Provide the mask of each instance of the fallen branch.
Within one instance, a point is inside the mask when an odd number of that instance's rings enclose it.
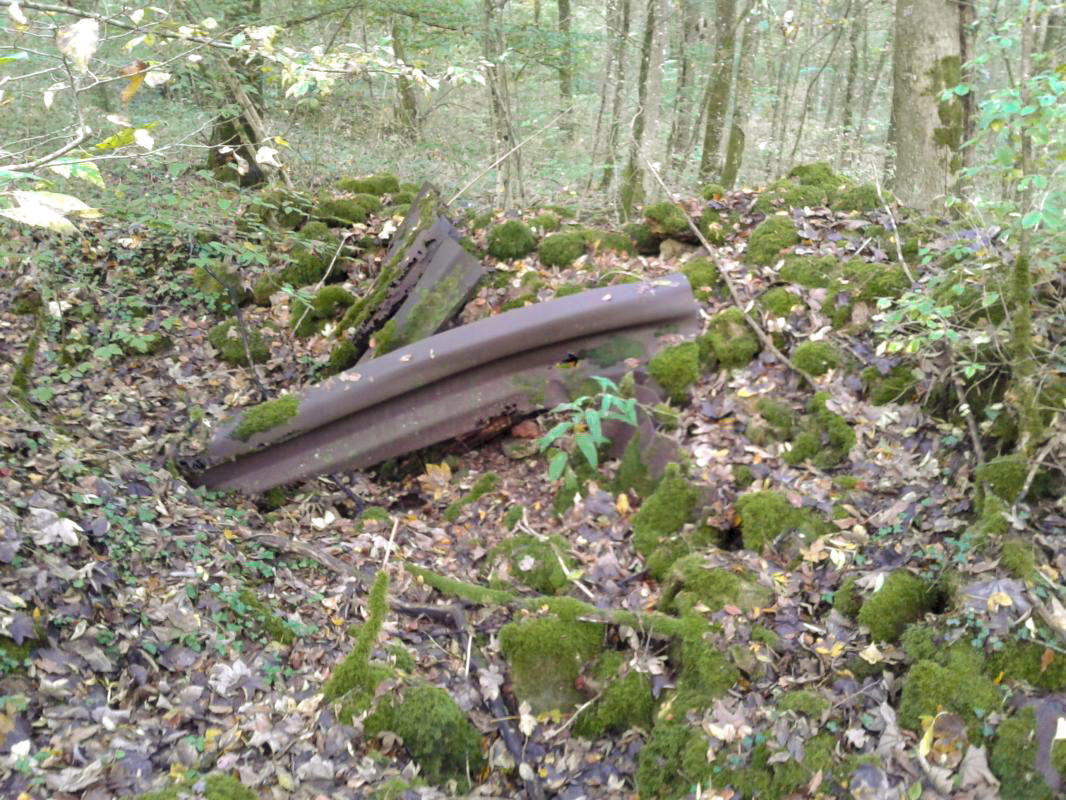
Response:
[[[682,209],[688,226],[698,239],[705,250],[715,261],[721,275],[725,282],[733,302],[764,348],[768,350],[781,362],[798,375],[813,389],[816,385],[814,379],[810,374],[799,368],[777,348],[770,337],[761,328],[744,308],[744,304],[736,287],[728,273],[718,262],[713,248],[693,221],[688,212]],[[674,197],[654,166],[642,153],[641,158],[655,179],[670,198]]]

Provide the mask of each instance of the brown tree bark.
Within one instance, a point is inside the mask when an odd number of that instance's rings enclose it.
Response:
[[[574,134],[574,120],[572,110],[573,102],[573,53],[571,35],[571,0],[557,0],[558,18],[558,29],[561,41],[560,56],[560,65],[558,71],[561,109],[571,109],[565,113],[560,123],[560,127],[564,132],[567,141],[572,141]]]
[[[656,12],[659,0],[648,0],[645,18],[645,27],[642,42],[638,82],[638,106],[634,118],[627,162],[621,179],[619,199],[620,210],[624,219],[630,219],[637,205],[644,201],[644,169],[640,159],[644,140],[646,103],[648,99],[648,77],[657,22]]]
[[[736,0],[718,0],[715,22],[716,34],[715,55],[710,77],[706,105],[706,115],[703,144],[699,173],[700,181],[707,182],[717,180],[721,172],[720,152],[726,115],[729,105],[733,68],[735,37]]]
[[[751,96],[752,74],[761,39],[759,17],[749,15],[746,21],[741,41],[735,93],[734,113],[726,148],[725,161],[720,183],[727,189],[735,186],[742,165],[746,138],[746,133],[751,107]]]
[[[611,119],[608,131],[605,163],[600,185],[600,190],[607,190],[612,182],[618,158],[619,141],[626,80],[626,47],[631,24],[632,0],[609,0],[613,14],[608,17],[614,20],[615,27],[614,50],[613,60],[615,67],[613,79],[613,91]]]

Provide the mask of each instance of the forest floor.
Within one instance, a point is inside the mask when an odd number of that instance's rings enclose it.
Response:
[[[761,215],[750,210],[756,194],[738,191],[720,199],[737,217],[714,256],[759,319],[787,342],[830,340],[842,358],[816,381],[828,411],[845,419],[856,437],[841,463],[825,468],[784,462],[789,445],[768,435],[760,398],[774,398],[800,418],[814,394],[767,351],[740,368],[705,371],[672,434],[687,457],[690,479],[708,488],[699,522],[721,532],[720,547],[702,551],[706,564],[750,579],[760,601],[700,596],[687,575],[651,579],[631,537],[640,496],[611,490],[618,465],[609,462],[567,511],[556,512],[544,457],[512,458],[499,439],[430,464],[414,459],[389,473],[367,473],[307,482],[271,511],[252,498],[194,489],[167,467],[196,430],[260,399],[248,370],[221,364],[205,335],[218,319],[190,278],[196,240],[149,224],[156,202],[176,217],[200,215],[230,249],[217,254],[243,270],[246,285],[274,258],[273,245],[241,244],[235,227],[241,199],[175,183],[132,187],[124,215],[86,224],[86,236],[64,240],[15,230],[0,290],[0,384],[7,388],[30,352],[29,394],[0,403],[0,796],[97,800],[177,786],[189,796],[242,797],[229,775],[260,797],[441,797],[467,790],[425,785],[396,735],[364,736],[362,716],[343,723],[322,688],[354,645],[375,573],[388,572],[390,603],[372,660],[390,669],[375,695],[388,698],[417,681],[446,689],[482,735],[483,763],[470,771],[471,797],[531,796],[608,798],[653,797],[919,796],[1011,797],[996,781],[1058,790],[1051,743],[1065,704],[1051,692],[1066,690],[1066,643],[1053,628],[1064,616],[1056,598],[1066,566],[1062,497],[1056,491],[1012,507],[1024,546],[1001,564],[1002,535],[981,539],[975,531],[974,448],[962,421],[936,420],[922,405],[937,378],[927,371],[900,404],[873,405],[860,370],[879,363],[879,337],[854,309],[850,326],[833,330],[825,290],[790,286],[800,302],[785,316],[766,315],[754,301],[781,281],[777,265],[753,268],[742,261],[748,237]],[[606,690],[584,666],[576,678],[577,712],[533,713],[517,701],[498,633],[505,624],[551,615],[513,602],[471,602],[468,587],[442,594],[409,566],[469,584],[516,583],[498,547],[516,533],[562,540],[568,569],[561,591],[604,612],[674,610],[678,592],[698,595],[691,608],[708,623],[697,645],[724,657],[706,678],[728,678],[712,703],[672,716],[670,700],[691,681],[692,645],[580,611],[573,625],[595,622],[620,676],[638,672],[651,694],[646,717],[619,731],[579,737],[577,724]],[[538,272],[544,291],[616,268],[648,278],[676,272],[696,251],[683,247],[664,257],[591,252],[574,268],[546,269],[533,257],[500,265],[514,279],[480,291],[467,316],[491,314],[524,291],[523,274]],[[270,353],[258,377],[274,395],[307,382],[330,352],[329,336],[293,337],[286,300],[243,312],[265,335]],[[773,540],[760,554],[743,548],[736,498],[765,488],[820,520],[817,537]],[[863,242],[863,225],[887,226],[886,211],[847,215],[820,208],[792,212],[803,231],[798,253],[847,255]],[[880,613],[917,633],[873,637],[858,609],[899,569],[923,582],[920,600],[902,590]],[[526,767],[518,769],[500,734],[490,701],[504,697]],[[1034,766],[1018,778],[996,765],[1007,753],[1033,752]],[[1002,732],[1030,706],[1037,720],[1021,746]],[[45,314],[14,313],[31,284],[42,290]],[[699,301],[709,317],[733,304],[719,291]],[[486,492],[462,503],[480,476],[496,476]],[[544,419],[511,432],[520,439],[549,429]],[[470,671],[467,630],[485,660]],[[419,607],[462,608],[452,620]],[[385,221],[373,218],[361,231],[376,236]],[[659,755],[641,753],[650,735]],[[355,266],[349,283],[366,285]]]

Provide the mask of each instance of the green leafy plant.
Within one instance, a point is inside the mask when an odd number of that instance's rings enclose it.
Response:
[[[599,465],[599,447],[609,443],[609,439],[602,434],[602,423],[606,420],[617,420],[636,427],[636,399],[620,397],[618,386],[608,378],[592,377],[601,389],[597,394],[581,396],[570,402],[561,404],[552,409],[550,413],[554,415],[568,415],[537,441],[541,453],[570,437],[574,446],[591,468],[597,469]],[[563,475],[570,463],[570,453],[563,447],[549,461],[548,478],[554,482]]]

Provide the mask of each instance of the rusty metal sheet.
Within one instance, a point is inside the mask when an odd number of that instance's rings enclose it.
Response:
[[[701,326],[698,309],[685,276],[677,274],[659,279],[598,289],[525,307],[434,335],[344,372],[300,393],[297,413],[283,424],[243,441],[232,436],[242,417],[235,417],[220,428],[202,458],[190,466],[192,482],[210,487],[256,492],[330,472],[363,468],[478,430],[487,421],[500,416],[528,414],[568,400],[594,374],[618,380],[626,371],[640,367],[660,348],[694,336]]]

